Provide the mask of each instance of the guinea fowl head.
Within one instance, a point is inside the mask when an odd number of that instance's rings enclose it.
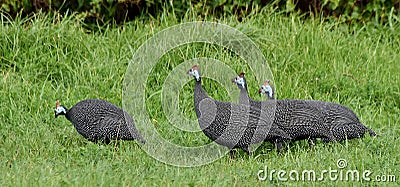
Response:
[[[67,108],[59,104],[61,103],[58,101],[56,103],[55,114],[55,118],[56,118],[60,115],[66,115],[67,111]]]
[[[198,69],[198,65],[196,63],[192,68],[187,71],[187,75],[188,73],[189,75],[194,77],[198,83],[200,80],[200,74]]]
[[[270,80],[266,80],[259,90],[259,93],[262,94],[266,94],[269,99],[274,99],[274,95],[272,86],[269,84]]]
[[[232,83],[236,83],[239,89],[246,89],[247,91],[247,84],[245,79],[244,76],[245,73],[243,72],[241,73],[237,76],[232,79]]]

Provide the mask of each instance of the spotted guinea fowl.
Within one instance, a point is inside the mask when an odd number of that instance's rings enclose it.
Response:
[[[250,98],[248,94],[247,82],[244,76],[245,74],[242,72],[231,80],[231,81],[237,85],[240,90],[239,100],[239,104],[250,105],[250,112],[254,114],[253,116],[258,116],[261,112],[261,110],[270,110],[272,109],[268,106],[274,105],[276,104],[272,102],[264,103],[266,105],[262,105],[261,101],[256,101]],[[264,140],[276,145],[278,153],[281,151],[283,142],[289,140],[287,139],[291,139],[289,135],[285,133],[281,133],[286,135],[283,137],[276,137],[272,139],[271,140],[268,136],[266,140]],[[273,124],[270,130],[271,132],[282,131],[279,126],[279,124]],[[272,88],[270,87],[271,98],[273,99]]]
[[[127,112],[107,101],[94,99],[80,101],[68,110],[65,106],[60,105],[59,101],[56,102],[55,117],[56,118],[60,115],[64,115],[74,126],[80,135],[93,142],[102,141],[108,143],[112,140],[137,140],[145,144],[145,141],[134,125],[134,122],[132,118]]]
[[[334,142],[363,137],[367,131],[372,136],[376,136],[377,134],[361,123],[355,113],[348,108],[342,105],[334,103],[312,100],[277,100],[277,106],[276,123],[283,124],[279,126],[295,140],[307,139],[311,140],[309,145],[312,146],[312,141],[319,137],[325,142]],[[265,82],[260,89],[260,93],[266,93],[263,88],[264,85],[269,83]]]
[[[269,100],[276,98],[274,97],[275,93],[275,89],[270,85],[270,80],[266,80],[261,86],[259,90],[260,95],[261,94],[265,94],[266,95]],[[310,137],[305,136],[305,137],[300,138],[300,137],[295,138],[295,140],[301,140],[306,137],[309,145],[309,147],[313,147],[315,139],[316,138]]]
[[[251,154],[249,150],[249,146],[264,141],[266,137],[274,138],[283,136],[283,131],[277,132],[272,132],[268,133],[271,127],[272,121],[271,119],[272,113],[264,112],[261,111],[259,114],[255,114],[251,113],[249,107],[228,102],[217,101],[210,98],[202,87],[200,74],[198,69],[198,65],[195,65],[186,72],[195,78],[194,97],[194,105],[199,125],[205,135],[213,141],[230,149],[231,157],[233,154],[232,149],[237,148],[244,150],[247,154]]]

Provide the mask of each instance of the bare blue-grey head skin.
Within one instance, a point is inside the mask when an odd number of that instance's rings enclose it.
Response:
[[[246,89],[247,91],[247,84],[245,79],[244,76],[245,73],[243,72],[241,73],[237,76],[232,79],[232,82],[237,84],[238,88],[241,89]]]
[[[263,85],[260,87],[259,92],[261,94],[266,94],[269,100],[270,99],[274,99],[274,91],[273,87],[269,84],[270,82],[270,80],[266,80],[268,81],[265,81]]]
[[[255,102],[249,97],[247,87],[247,83],[245,77],[244,78],[245,73],[243,72],[233,78],[231,81],[233,82],[231,83],[236,83],[236,84],[240,91],[239,99],[239,103],[242,104],[246,105],[250,105]]]
[[[198,65],[196,63],[192,68],[187,71],[187,75],[188,74],[193,77],[195,78],[196,82],[200,82],[201,81],[200,74],[198,69]]]
[[[59,101],[57,101],[55,111],[55,118],[56,118],[60,115],[66,115],[66,114],[68,110],[66,107],[62,106],[61,106]]]

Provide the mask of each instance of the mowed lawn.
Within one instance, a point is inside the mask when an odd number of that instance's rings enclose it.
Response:
[[[176,24],[200,20],[188,16],[181,21],[167,13],[161,17],[150,19],[139,19],[121,26],[104,27],[99,31],[86,30],[82,22],[73,17],[50,16],[40,15],[27,19],[6,20],[3,16],[0,34],[0,186],[136,186],[140,185],[163,186],[212,186],[217,185],[234,186],[301,185],[307,186],[368,185],[400,185],[400,76],[400,23],[393,18],[391,25],[367,24],[349,25],[336,21],[296,16],[289,16],[263,11],[245,18],[240,22],[234,17],[220,18],[218,22],[228,25],[242,32],[255,42],[266,58],[273,75],[277,99],[312,99],[339,103],[352,109],[364,124],[380,135],[338,143],[325,144],[319,141],[311,150],[305,140],[288,144],[280,155],[270,143],[264,143],[251,157],[238,150],[235,159],[230,159],[229,154],[209,164],[196,167],[177,167],[162,163],[150,156],[134,141],[113,141],[108,145],[91,143],[78,134],[72,124],[65,117],[54,118],[55,101],[60,100],[63,105],[70,107],[81,100],[92,98],[107,100],[122,107],[123,94],[122,90],[126,71],[135,51],[150,38],[160,31]],[[211,142],[202,132],[184,132],[168,122],[162,104],[163,83],[178,65],[190,59],[204,57],[217,59],[233,69],[237,74],[245,70],[248,80],[250,96],[256,100],[266,99],[256,92],[263,81],[255,78],[250,67],[238,56],[217,45],[190,43],[170,51],[159,60],[148,76],[144,98],[149,119],[163,137],[173,143],[185,146],[200,146]],[[179,92],[179,103],[181,115],[189,119],[196,119],[193,104],[193,81],[188,81]],[[204,79],[204,87],[209,95],[218,100],[233,101],[227,93],[227,89],[213,79]],[[192,79],[183,71],[180,76],[186,80]],[[345,177],[353,173],[359,174],[360,178]],[[310,170],[315,172],[315,179],[309,176]]]

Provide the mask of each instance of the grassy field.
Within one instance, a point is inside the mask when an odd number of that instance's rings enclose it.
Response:
[[[84,139],[64,117],[54,119],[55,102],[59,100],[69,108],[82,99],[94,98],[105,99],[122,107],[122,86],[126,70],[134,52],[148,39],[161,30],[180,23],[172,15],[166,14],[160,18],[144,21],[140,19],[117,28],[105,28],[100,32],[88,32],[80,21],[72,17],[67,18],[39,16],[29,19],[18,19],[12,22],[2,21],[0,36],[0,179],[0,186],[71,186],[136,186],[140,185],[195,186],[233,185],[237,186],[294,185],[312,186],[363,185],[400,185],[400,141],[399,137],[400,111],[400,22],[394,22],[392,27],[371,24],[351,26],[334,21],[324,21],[263,12],[243,19],[240,23],[232,16],[217,21],[238,29],[252,39],[266,57],[273,74],[277,99],[313,99],[340,103],[353,109],[363,123],[378,133],[380,137],[366,137],[345,142],[328,144],[318,143],[311,150],[305,141],[291,143],[280,156],[271,144],[262,145],[251,157],[239,151],[235,159],[230,159],[228,155],[208,165],[186,168],[171,166],[158,161],[145,153],[136,142],[113,142],[109,145],[95,144]],[[157,127],[160,134],[174,143],[186,146],[202,145],[211,142],[201,132],[189,133],[175,128],[168,122],[161,105],[163,83],[174,68],[186,60],[202,57],[215,58],[225,63],[235,71],[247,71],[249,76],[253,77],[250,69],[239,57],[213,45],[196,43],[180,46],[164,55],[152,70],[146,83],[146,107],[149,117]],[[279,170],[289,172],[294,169],[301,174],[305,170],[315,170],[318,178],[323,170],[336,170],[341,171],[356,170],[362,173],[369,170],[371,181],[359,180],[331,180],[327,173],[322,181],[301,181],[296,181],[280,179],[277,174]],[[181,115],[194,120],[192,81],[182,87],[179,100]],[[211,79],[206,79],[203,84],[207,92],[215,99],[231,101],[226,88]],[[263,99],[256,93],[261,81],[248,78],[250,96],[257,100]],[[257,174],[266,167],[273,176],[263,181],[259,180]],[[348,165],[341,170],[336,164],[339,159],[345,159]],[[189,16],[183,22],[198,20]],[[182,79],[191,80],[183,71]],[[282,178],[289,178],[288,173]],[[388,180],[383,182],[377,179]]]

